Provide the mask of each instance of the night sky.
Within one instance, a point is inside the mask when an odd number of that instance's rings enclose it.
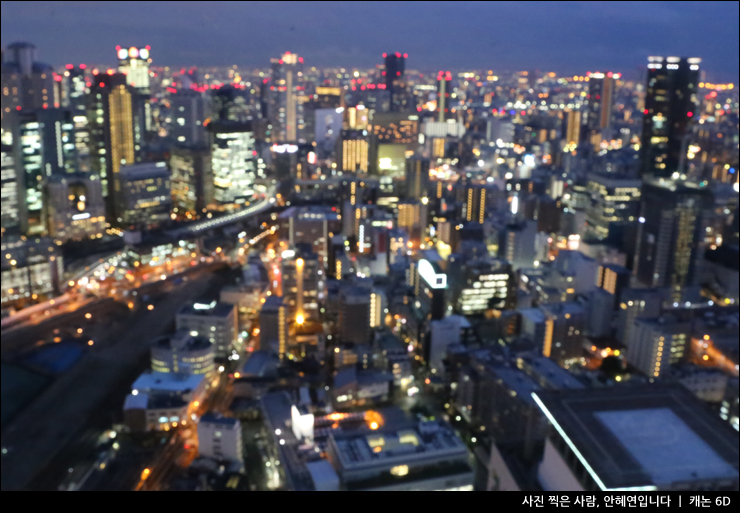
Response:
[[[38,48],[40,60],[56,66],[68,63],[115,64],[115,46],[151,45],[154,65],[188,66],[231,65],[267,68],[270,59],[288,50],[304,56],[306,65],[370,67],[380,62],[382,52],[399,51],[409,53],[407,68],[434,71],[441,69],[488,68],[499,70],[540,70],[571,74],[600,70],[620,71],[629,76],[645,65],[647,55],[701,56],[708,80],[739,82],[739,2],[408,2],[359,3],[303,2],[1,2],[0,41],[3,46],[20,39],[34,43]]]

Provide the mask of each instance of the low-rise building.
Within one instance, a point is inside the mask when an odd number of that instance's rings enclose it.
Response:
[[[152,395],[145,393],[140,393],[136,395],[131,394],[126,397],[123,409],[124,424],[135,432],[158,431],[168,431],[181,425],[187,425],[188,420],[189,403],[181,398],[157,395]]]
[[[469,454],[465,445],[449,426],[437,421],[429,421],[402,428],[390,426],[363,433],[331,433],[328,442],[328,458],[339,477],[342,489],[354,491],[437,491],[450,490],[469,491],[473,489],[474,472],[469,463]]]
[[[214,346],[207,338],[200,336],[192,336],[187,330],[180,330],[174,334],[161,337],[154,340],[151,347],[151,363],[153,371],[165,373],[203,374],[210,378],[215,371],[214,356]]]
[[[234,305],[219,303],[213,301],[209,303],[196,303],[192,305],[183,307],[176,316],[176,326],[178,330],[187,330],[192,336],[207,338],[214,346],[216,358],[229,358],[232,354],[242,352],[244,348],[239,338],[238,323]]]
[[[359,371],[354,367],[347,367],[338,371],[335,376],[332,390],[335,406],[343,408],[354,406],[360,406],[387,401],[390,396],[394,379],[393,374],[382,371]]]
[[[198,423],[198,450],[200,455],[222,461],[230,461],[243,462],[243,453],[242,432],[241,425],[239,420],[209,413],[203,416]]]
[[[188,403],[201,403],[210,384],[207,380],[204,375],[191,375],[155,372],[145,372],[139,376],[132,386],[132,390],[131,395],[136,396],[140,394],[147,394],[151,397],[177,397]]]

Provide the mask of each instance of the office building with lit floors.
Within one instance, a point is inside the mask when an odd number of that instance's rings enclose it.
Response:
[[[202,374],[210,377],[215,373],[214,354],[214,345],[205,336],[193,336],[189,331],[181,330],[171,335],[160,337],[153,341],[151,347],[151,366],[153,371],[165,373]]]
[[[306,319],[319,319],[319,302],[324,300],[325,296],[326,282],[323,267],[323,259],[316,254],[311,252],[305,245],[299,245],[293,257],[283,257],[281,269],[283,298],[289,312],[291,320]]]
[[[670,287],[674,301],[681,301],[683,288],[695,284],[697,262],[702,258],[704,249],[703,217],[709,205],[710,197],[708,188],[692,183],[661,179],[644,181],[642,195],[642,209],[637,252],[636,275],[639,281],[650,287]]]
[[[519,310],[522,316],[521,335],[533,342],[542,355],[551,359],[566,368],[571,364],[581,358],[583,354],[583,341],[586,322],[586,312],[582,306],[573,302],[542,305],[536,308]]]
[[[587,189],[591,199],[586,209],[586,235],[599,240],[605,239],[609,236],[610,228],[616,223],[621,223],[637,221],[640,212],[641,180],[609,173],[605,174],[591,173],[588,177]]]
[[[608,72],[596,72],[588,74],[589,82],[589,90],[587,98],[586,114],[586,129],[584,132],[584,136],[597,152],[600,150],[600,144],[602,140],[602,132],[610,128],[612,123],[612,113],[616,91],[616,82],[622,76],[618,73]]]
[[[105,207],[100,180],[95,175],[72,174],[53,176],[47,179],[45,190],[45,220],[49,235],[56,240],[62,241],[101,237],[106,228]]]
[[[17,120],[14,124],[13,134],[15,163],[22,180],[22,192],[25,205],[22,230],[27,234],[45,234],[44,212],[46,207],[44,193],[44,183],[51,175],[64,175],[77,171],[77,154],[74,141],[74,126],[71,111],[62,109],[41,109],[33,111],[22,111],[17,113]]]
[[[219,303],[213,300],[210,304],[197,303],[183,307],[176,315],[176,328],[190,333],[194,337],[203,337],[207,339],[213,344],[216,358],[226,358],[243,351],[243,344],[240,340],[238,330],[238,319],[234,305]]]
[[[535,392],[533,397],[549,421],[550,428],[538,474],[539,483],[544,491],[611,492],[686,491],[730,491],[738,489],[738,462],[740,458],[737,432],[717,415],[707,411],[703,405],[687,391],[677,386],[642,385],[556,392]]]
[[[37,49],[33,44],[25,42],[16,42],[8,45],[1,64],[2,70],[0,77],[3,93],[1,97],[0,117],[3,131],[10,131],[14,120],[8,114],[19,110],[36,109],[59,108],[60,99],[55,94],[54,70],[50,65],[37,62]]]
[[[343,172],[362,173],[367,173],[368,169],[368,152],[369,146],[367,132],[366,130],[342,130],[336,144],[337,164],[338,168]]]
[[[450,427],[439,421],[426,421],[403,428],[396,426],[382,427],[373,431],[353,433],[332,432],[329,437],[327,450],[328,458],[340,479],[342,489],[351,491],[472,491],[474,474],[469,462],[469,453],[466,446]]]
[[[227,121],[219,121],[208,124],[208,130],[210,134],[211,158],[211,171],[213,178],[213,199],[215,204],[222,208],[232,208],[239,205],[244,206],[245,202],[252,199],[254,182],[256,178],[257,166],[257,157],[251,121],[243,123]]]
[[[457,273],[450,272],[452,293],[451,300],[458,312],[464,315],[479,315],[491,310],[504,310],[516,308],[517,277],[508,262],[494,259],[477,259],[465,263]]]
[[[283,356],[287,350],[288,338],[288,309],[284,302],[282,297],[273,295],[266,298],[259,315],[260,329],[260,349],[265,350],[272,349],[277,354]]]
[[[215,459],[220,461],[243,462],[243,449],[241,424],[238,419],[225,417],[211,413],[207,413],[201,418],[198,424],[198,451],[201,456]]]
[[[170,152],[169,168],[171,173],[170,182],[173,212],[189,219],[203,214],[206,208],[213,203],[213,176],[211,168],[211,161],[210,148],[206,146],[191,147],[173,146]]]
[[[59,294],[64,271],[63,258],[60,248],[48,238],[36,238],[24,240],[19,238],[3,237],[0,247],[2,254],[0,258],[1,279],[2,285],[0,290],[3,305],[20,300],[35,300],[42,296],[48,296],[52,297]]]
[[[679,321],[666,316],[655,319],[638,319],[634,321],[627,353],[627,362],[650,378],[658,378],[667,372],[670,367],[685,361],[689,355],[692,330],[691,323]]]
[[[640,150],[640,178],[651,176],[669,178],[678,172],[686,153],[685,138],[691,134],[691,127],[698,112],[699,102],[700,58],[689,58],[648,56],[645,104]]]
[[[0,175],[0,204],[1,218],[0,225],[3,237],[11,233],[18,235],[25,224],[26,212],[24,197],[25,189],[23,172],[16,162],[11,145],[2,144],[0,151],[1,164]]]
[[[116,210],[116,181],[122,166],[130,166],[138,162],[142,141],[142,136],[137,116],[139,99],[134,89],[127,85],[126,76],[121,73],[98,74],[91,85],[87,105],[88,126],[90,137],[90,167],[92,172],[100,177],[104,196],[106,200],[108,213],[113,214]]]
[[[129,166],[122,166],[116,176],[114,211],[114,222],[124,226],[155,227],[169,219],[171,204],[170,173],[163,161],[158,163],[145,163]]]

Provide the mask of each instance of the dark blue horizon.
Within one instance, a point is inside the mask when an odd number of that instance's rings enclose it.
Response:
[[[367,68],[381,62],[382,52],[399,51],[409,54],[408,68],[421,70],[456,69],[532,70],[551,71],[565,75],[597,70],[614,70],[631,76],[645,67],[648,55],[669,55],[702,57],[708,80],[737,83],[740,67],[738,18],[740,14],[738,2],[470,2],[440,3],[398,2],[385,4],[342,2],[210,2],[206,3],[132,2],[1,2],[0,41],[3,46],[20,39],[37,45],[40,61],[57,66],[69,63],[115,64],[115,46],[151,45],[154,64],[177,66],[228,66],[268,67],[270,58],[289,50],[303,56],[307,65],[320,67],[337,66]]]

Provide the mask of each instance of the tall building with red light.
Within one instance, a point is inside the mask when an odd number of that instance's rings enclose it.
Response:
[[[0,115],[2,130],[5,135],[3,142],[10,145],[9,135],[13,123],[11,113],[25,109],[42,109],[59,107],[59,99],[54,97],[54,73],[50,65],[36,62],[37,54],[36,47],[32,44],[24,42],[18,42],[8,45],[5,55],[9,56],[9,60],[3,60],[0,76],[2,81],[1,87],[3,92],[1,96]]]
[[[401,54],[399,51],[394,53],[383,53],[385,68],[382,72],[384,79],[386,91],[389,91],[390,99],[389,110],[393,112],[396,111],[403,111],[408,104],[408,100],[406,96],[405,77],[404,79],[405,68],[405,64],[408,54]]]
[[[150,46],[139,48],[135,47],[125,48],[118,46],[116,49],[119,62],[118,71],[126,76],[126,83],[132,87],[141,90],[148,90],[150,86],[149,66],[152,61],[150,54]]]
[[[588,73],[589,81],[589,87],[586,117],[586,130],[584,134],[597,149],[600,144],[602,139],[602,132],[610,128],[612,123],[612,113],[615,94],[616,82],[622,75],[618,73],[608,72],[596,72],[594,73]]]
[[[648,58],[646,93],[641,146],[641,158],[640,173],[642,177],[650,176],[669,178],[680,172],[682,157],[686,155],[685,140],[698,110],[698,87],[700,71],[699,66],[701,58],[690,58],[652,56]]]
[[[437,106],[436,113],[438,122],[443,122],[451,118],[450,92],[452,88],[451,85],[452,76],[450,71],[445,72],[439,71],[437,78]]]

